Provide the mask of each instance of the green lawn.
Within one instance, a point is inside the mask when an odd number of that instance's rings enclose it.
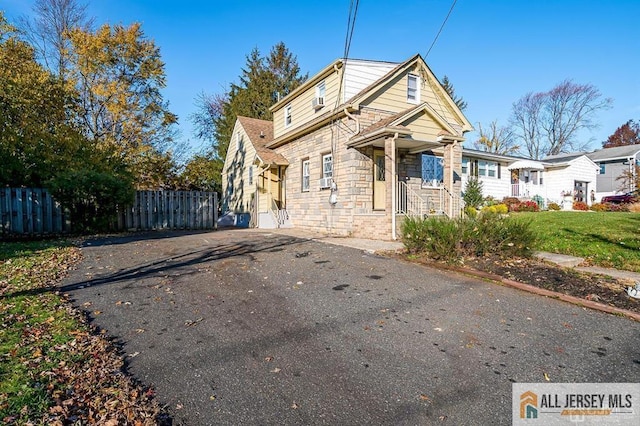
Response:
[[[0,364],[0,422],[5,424],[22,423],[40,419],[52,403],[50,395],[61,391],[51,372],[61,365],[77,361],[77,355],[68,351],[68,345],[73,339],[73,333],[80,327],[76,320],[68,316],[58,295],[45,289],[56,281],[62,269],[77,254],[66,243],[57,241],[22,243],[0,243],[0,356],[2,360]]]
[[[577,212],[549,211],[533,213],[511,213],[516,217],[531,221],[532,226],[538,238],[535,248],[538,250],[573,255],[586,258],[595,265],[606,267],[612,267],[640,272],[640,213],[614,212]]]

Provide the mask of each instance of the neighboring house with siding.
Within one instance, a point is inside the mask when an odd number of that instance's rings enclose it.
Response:
[[[282,226],[284,217],[294,227],[335,234],[384,239],[396,239],[398,224],[405,215],[441,213],[454,217],[460,214],[462,144],[465,133],[473,129],[470,123],[443,88],[419,54],[402,63],[361,60],[336,60],[270,108],[273,114],[272,131],[269,135],[265,124],[263,149],[278,155],[279,162],[252,159],[246,144],[240,144],[247,152],[242,154],[229,149],[223,171],[223,204],[237,213],[249,213],[257,226],[264,226],[269,222],[261,219],[261,200],[270,199],[265,208],[276,226]],[[235,127],[255,145],[255,135],[250,135],[242,117]],[[248,185],[247,164],[254,165],[254,186]]]
[[[464,148],[462,160],[462,184],[463,192],[470,177],[475,176],[483,183],[483,196],[490,196],[499,200],[508,197],[515,197],[525,201],[539,197],[547,204],[553,202],[560,204],[563,200],[562,193],[573,193],[573,201],[583,201],[591,205],[589,194],[591,190],[595,189],[598,166],[584,154],[567,154],[551,157],[538,161],[521,157],[502,155]]]
[[[596,200],[600,201],[603,196],[612,195],[631,191],[633,187],[624,187],[624,182],[618,179],[625,171],[630,173],[637,178],[636,174],[637,170],[635,166],[640,166],[640,143],[633,145],[629,145],[602,149],[585,154],[599,166],[599,173],[597,179]]]

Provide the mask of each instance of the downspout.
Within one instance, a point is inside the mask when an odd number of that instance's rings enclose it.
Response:
[[[396,131],[391,141],[391,203],[391,211],[392,239],[395,240],[397,239],[396,230],[396,191],[397,187],[396,164],[396,140],[399,135]]]
[[[360,123],[358,119],[348,112],[347,106],[345,106],[343,111],[347,117],[355,121],[356,125],[356,129],[354,134],[356,134],[356,135],[360,133]],[[396,136],[397,138],[397,134],[396,132]]]
[[[260,216],[259,212],[260,192],[260,185],[258,180],[256,180],[256,198],[255,196],[256,202],[255,210],[256,212],[256,227],[260,229]],[[264,183],[264,175],[263,177],[264,172],[268,170],[270,167],[269,165],[265,165],[264,168],[257,173],[257,178],[262,177],[263,185]]]

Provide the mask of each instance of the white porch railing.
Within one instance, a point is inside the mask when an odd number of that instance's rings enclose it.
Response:
[[[271,195],[269,193],[269,205],[268,209],[271,216],[275,223],[278,228],[282,227],[289,219],[289,215],[286,209],[279,209],[278,205]]]
[[[398,181],[396,191],[396,212],[411,217],[420,217],[422,218],[429,215],[443,214],[442,206],[445,205],[441,202],[436,204],[431,197],[423,198],[409,187],[405,182]]]

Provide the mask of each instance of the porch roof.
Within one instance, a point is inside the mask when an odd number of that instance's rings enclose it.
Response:
[[[514,162],[507,166],[507,170],[521,169],[540,170],[544,170],[544,166],[543,163],[532,160],[525,159],[519,160]]]
[[[440,147],[447,143],[458,141],[465,141],[464,137],[457,135],[455,129],[441,117],[425,102],[381,120],[364,129],[350,139],[347,146],[352,147],[362,147],[371,145],[376,146],[384,146],[384,140],[389,137],[393,137],[397,135],[396,144],[397,148],[409,149],[411,153],[416,153]],[[431,116],[434,121],[440,125],[443,130],[439,132],[435,141],[431,140],[417,139],[413,137],[414,132],[403,123],[419,114],[427,114]]]

